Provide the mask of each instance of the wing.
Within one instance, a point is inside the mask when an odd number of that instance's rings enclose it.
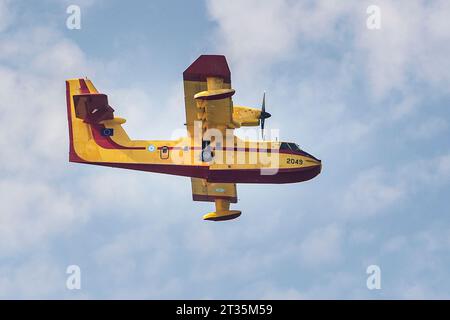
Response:
[[[216,128],[220,130],[233,129],[237,126],[233,121],[233,103],[231,98],[235,91],[231,87],[231,74],[225,57],[220,55],[202,55],[195,61],[184,71],[183,75],[185,99],[186,119],[187,130],[192,138],[194,135],[194,121],[201,121],[203,129],[212,128]]]
[[[237,203],[237,198],[236,185],[233,183],[208,183],[205,179],[195,178],[191,178],[193,199],[195,201],[208,201],[215,202],[215,212],[211,212],[203,216],[204,220],[221,221],[235,219],[241,215],[241,211],[235,210],[230,210],[230,203]]]
[[[198,178],[191,178],[193,201],[202,201],[215,202],[216,199],[220,199],[228,201],[230,203],[237,203],[237,197],[236,184],[232,183],[212,183],[208,182],[204,179]]]
[[[194,128],[198,126],[194,121],[201,121],[202,133],[203,135],[205,130],[214,128],[222,131],[225,137],[225,129],[233,129],[238,126],[233,120],[233,103],[231,98],[235,92],[231,87],[231,74],[228,65],[224,56],[214,55],[202,55],[187,68],[183,74],[186,115],[186,125],[190,137],[194,139]],[[237,203],[236,183],[209,183],[205,179],[195,178],[191,178],[193,199],[195,201],[206,201],[215,202],[216,211],[207,214],[202,217],[206,220],[220,221],[233,219],[239,217],[241,212],[237,210],[230,210],[230,203]]]

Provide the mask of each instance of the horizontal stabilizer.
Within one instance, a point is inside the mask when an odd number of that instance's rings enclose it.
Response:
[[[75,95],[73,96],[75,108],[76,117],[84,120],[84,122],[91,124],[97,124],[102,121],[115,119],[113,114],[114,110],[108,103],[107,95],[103,94],[96,94],[87,94]]]

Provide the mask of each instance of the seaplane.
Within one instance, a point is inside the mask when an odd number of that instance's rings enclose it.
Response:
[[[238,202],[236,184],[240,183],[261,184],[275,184],[296,183],[310,180],[320,174],[322,167],[321,160],[301,149],[297,143],[275,141],[242,139],[235,134],[235,130],[242,127],[259,127],[264,134],[265,120],[272,116],[266,109],[266,99],[264,94],[261,108],[253,108],[234,104],[232,98],[235,93],[231,86],[231,74],[225,55],[201,55],[183,73],[185,111],[186,117],[186,136],[172,140],[131,140],[124,128],[125,119],[115,116],[115,111],[110,105],[106,94],[98,92],[91,80],[84,78],[66,79],[66,92],[69,139],[69,162],[189,177],[191,181],[193,201],[215,202],[215,211],[204,215],[202,219],[210,221],[223,221],[235,219],[241,215],[240,210],[230,210],[230,205]]]

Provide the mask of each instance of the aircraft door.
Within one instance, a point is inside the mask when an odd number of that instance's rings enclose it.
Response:
[[[160,153],[160,158],[164,160],[169,158],[169,147],[165,146],[163,146],[162,148],[161,146]]]

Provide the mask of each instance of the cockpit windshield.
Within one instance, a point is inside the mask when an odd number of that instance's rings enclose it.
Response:
[[[280,146],[280,150],[288,150],[295,151],[299,152],[302,151],[297,144],[293,143],[282,142]]]
[[[319,161],[321,160],[319,160],[310,154],[301,149],[298,145],[294,143],[282,142],[280,145],[280,152],[284,150],[285,151],[289,151],[285,153],[289,153],[293,152],[296,154],[302,155],[305,156],[310,157]]]
[[[280,150],[292,150],[289,145],[289,143],[283,142],[282,142],[280,146]]]

